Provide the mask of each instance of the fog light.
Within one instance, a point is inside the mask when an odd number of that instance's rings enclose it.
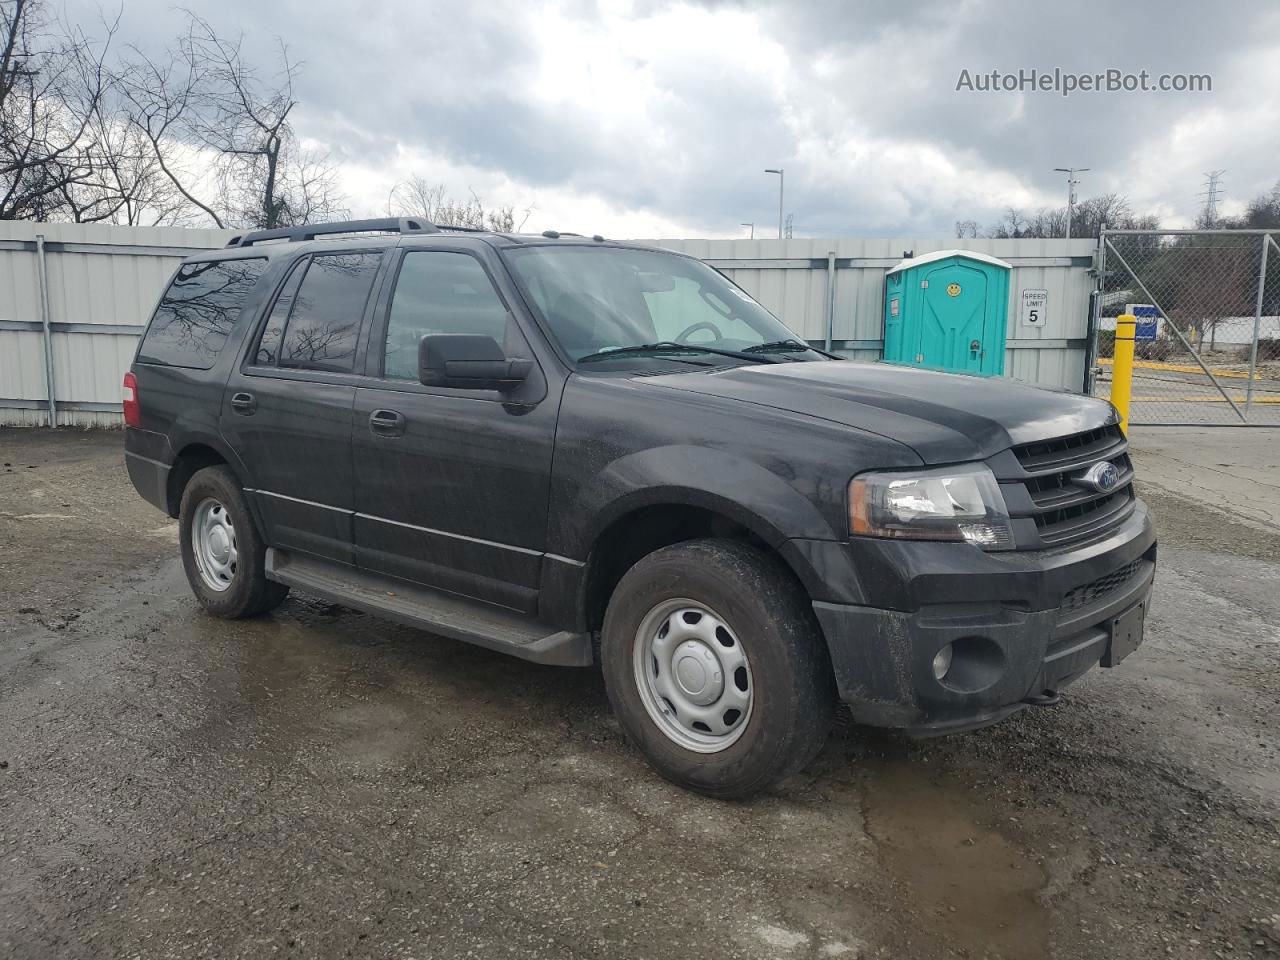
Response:
[[[953,657],[953,646],[949,643],[939,650],[933,660],[932,668],[936,679],[940,681],[946,676],[950,669]]]

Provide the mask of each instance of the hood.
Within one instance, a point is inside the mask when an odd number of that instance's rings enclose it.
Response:
[[[1110,422],[1114,411],[1106,401],[1064,391],[1036,387],[1003,378],[986,378],[944,373],[880,363],[818,361],[738,367],[711,373],[682,373],[643,378],[646,384],[747,402],[828,420],[899,441],[913,448],[927,465],[983,459],[1014,445],[1083,432]]]

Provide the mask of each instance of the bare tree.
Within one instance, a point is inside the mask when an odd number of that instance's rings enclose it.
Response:
[[[279,45],[276,75],[265,81],[243,57],[240,37],[233,41],[220,38],[207,21],[189,12],[187,29],[163,60],[154,60],[135,48],[133,61],[119,76],[130,124],[147,143],[158,168],[180,196],[219,226],[278,227],[345,215],[334,168],[326,156],[308,150],[299,143],[290,119],[297,104],[294,87],[300,71],[283,42]]]
[[[0,0],[0,217],[137,224],[182,222],[190,217],[188,207],[159,169],[150,148],[121,111],[118,78],[108,65],[108,55],[119,19],[104,23],[99,39],[92,39],[83,29],[48,17],[43,0]]]
[[[1127,197],[1112,193],[1087,199],[1076,205],[1072,216],[1071,236],[1078,238],[1097,236],[1102,225],[1132,229],[1157,229],[1160,221],[1154,216],[1133,216]],[[1055,208],[1041,208],[1031,213],[1011,206],[1005,212],[1001,220],[984,232],[978,230],[974,221],[957,221],[957,236],[965,236],[959,230],[973,228],[972,236],[985,236],[995,238],[1050,238],[1066,236],[1067,211],[1065,207]]]
[[[1260,195],[1249,202],[1243,216],[1223,219],[1220,225],[1226,228],[1280,228],[1280,182],[1277,182],[1269,193]]]
[[[388,197],[387,212],[388,216],[420,216],[437,224],[510,233],[518,230],[514,207],[510,205],[487,209],[479,196],[472,190],[468,200],[458,200],[448,196],[444,184],[432,183],[423,177],[415,175],[393,187]],[[520,228],[531,212],[531,206],[520,223]]]
[[[52,22],[39,0],[0,0],[0,219],[34,218],[45,219],[58,215],[65,205],[67,192],[94,182],[102,169],[104,146],[95,123],[110,83],[104,63],[116,25],[108,25],[105,39],[95,44],[81,30]]]
[[[88,129],[95,147],[95,161],[92,176],[82,181],[65,185],[59,192],[62,200],[61,215],[74,222],[108,222],[132,225],[183,224],[192,221],[194,212],[161,170],[148,140],[120,113],[114,88],[95,108]]]

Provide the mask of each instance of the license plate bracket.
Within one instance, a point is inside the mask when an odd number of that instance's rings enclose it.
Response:
[[[1111,620],[1109,642],[1099,665],[1105,667],[1113,667],[1121,662],[1138,648],[1143,640],[1146,603],[1142,601]]]

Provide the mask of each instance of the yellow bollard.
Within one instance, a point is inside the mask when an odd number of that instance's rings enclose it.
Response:
[[[1136,327],[1137,321],[1135,315],[1126,314],[1117,316],[1112,375],[1111,401],[1120,413],[1121,418],[1120,425],[1127,436],[1132,384]]]

